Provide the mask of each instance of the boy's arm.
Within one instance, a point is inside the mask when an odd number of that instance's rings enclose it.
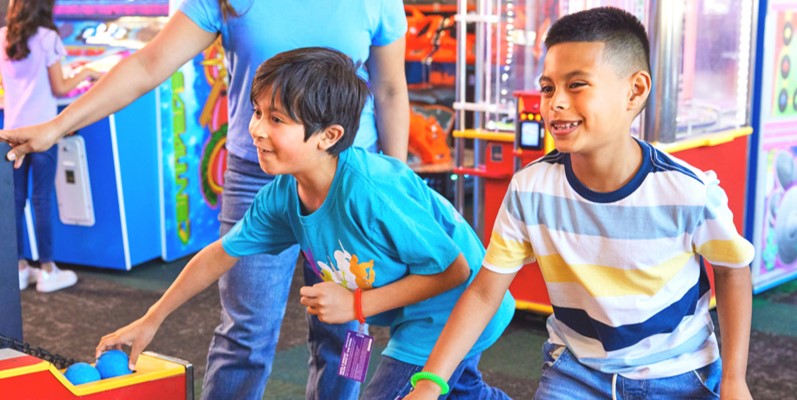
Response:
[[[456,304],[423,370],[434,373],[447,381],[453,372],[477,340],[499,307],[516,273],[502,274],[494,272],[486,268],[482,268]],[[440,396],[441,388],[434,382],[427,380],[419,380],[414,390],[404,399],[436,399]]]
[[[434,275],[422,275],[412,274],[382,287],[364,291],[362,295],[362,314],[366,317],[422,301],[459,286],[470,277],[470,267],[461,252],[451,265],[442,272]],[[352,292],[336,283],[332,282],[323,282],[310,287],[303,287],[300,292],[301,296],[300,302],[307,307],[308,312],[319,317],[322,322],[329,323],[343,323],[356,319]]]
[[[214,282],[234,265],[238,259],[227,254],[223,248],[220,239],[206,247],[193,257],[161,298],[153,305],[149,309],[144,316],[130,324],[102,338],[96,349],[97,358],[103,351],[127,345],[131,347],[130,357],[130,365],[132,370],[139,355],[150,342],[161,324],[170,313]]]
[[[752,308],[752,289],[750,268],[731,268],[715,266],[714,270],[717,306],[721,336],[721,354],[723,362],[720,394],[722,399],[752,399],[746,381],[746,371],[748,355]]]

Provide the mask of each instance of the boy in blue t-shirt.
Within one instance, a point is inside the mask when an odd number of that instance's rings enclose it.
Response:
[[[703,172],[629,135],[633,121],[644,107],[651,88],[649,49],[646,30],[636,17],[620,9],[605,6],[561,17],[551,28],[544,43],[548,49],[540,82],[542,117],[557,149],[515,173],[496,219],[482,269],[457,304],[424,369],[425,376],[447,378],[480,334],[518,271],[529,262],[537,260],[554,310],[547,322],[549,337],[543,348],[544,363],[535,399],[687,399],[750,399],[745,377],[751,317],[751,278],[748,266],[753,256],[753,246],[736,232],[724,192],[713,172]],[[703,258],[714,266],[718,315],[722,333],[721,356],[709,311],[711,293]],[[433,380],[424,379],[406,399],[436,399],[440,390]]]
[[[390,327],[391,336],[375,373],[363,396],[369,399],[393,399],[406,395],[411,388],[407,380],[422,368],[454,305],[480,266],[485,252],[479,239],[453,207],[400,161],[352,147],[361,110],[370,93],[366,83],[356,75],[357,67],[345,54],[325,48],[306,48],[281,53],[259,66],[251,87],[254,113],[249,126],[262,170],[278,178],[259,192],[248,212],[226,235],[197,254],[159,301],[140,319],[103,338],[97,348],[99,352],[125,343],[132,346],[130,357],[132,364],[150,341],[165,317],[232,267],[238,257],[261,253],[275,254],[298,243],[309,264],[325,282],[301,289],[301,303],[322,321],[335,324],[357,320]],[[452,396],[464,398],[507,398],[503,392],[485,385],[477,368],[481,352],[497,340],[513,316],[514,302],[508,293],[502,295],[497,312],[449,380]],[[340,353],[341,349],[316,349]]]

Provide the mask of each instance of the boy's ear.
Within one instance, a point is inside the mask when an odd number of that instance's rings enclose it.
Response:
[[[322,150],[326,150],[330,148],[338,142],[342,138],[345,133],[344,129],[341,125],[337,124],[333,124],[326,128],[320,133],[321,137],[319,141],[319,145]]]
[[[640,110],[644,105],[650,93],[652,80],[650,74],[644,71],[638,71],[630,77],[631,89],[629,92],[628,105],[628,110]]]

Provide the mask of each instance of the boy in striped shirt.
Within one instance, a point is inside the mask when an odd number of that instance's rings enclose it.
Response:
[[[458,302],[409,399],[436,398],[445,381],[493,313],[520,267],[537,260],[546,283],[554,312],[546,322],[550,337],[543,348],[544,366],[535,399],[676,398],[751,398],[745,379],[751,317],[751,280],[748,265],[753,257],[754,247],[735,230],[726,196],[713,172],[703,172],[630,136],[631,123],[644,107],[651,88],[648,39],[644,27],[635,16],[616,8],[595,8],[563,17],[552,26],[545,41],[548,51],[540,81],[543,118],[557,149],[515,173],[496,220],[483,267]],[[723,342],[721,358],[709,310],[711,291],[702,259],[714,265],[717,304]]]

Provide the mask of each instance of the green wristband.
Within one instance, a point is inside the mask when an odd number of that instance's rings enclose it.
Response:
[[[441,395],[445,395],[448,394],[450,389],[448,383],[441,377],[431,372],[424,371],[413,374],[410,381],[413,388],[415,388],[417,381],[422,380],[428,380],[433,382],[437,384],[441,389]]]

